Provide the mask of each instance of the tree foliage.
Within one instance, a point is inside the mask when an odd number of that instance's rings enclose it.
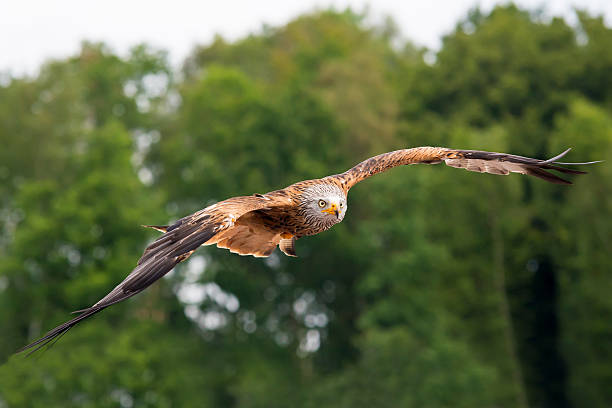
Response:
[[[428,166],[397,169],[365,181],[350,192],[348,217],[330,232],[298,241],[299,259],[275,255],[265,260],[235,256],[214,248],[205,248],[146,292],[75,328],[51,349],[31,359],[10,353],[65,318],[68,312],[93,304],[129,272],[151,236],[139,224],[162,224],[230,196],[270,191],[300,180],[340,172],[371,154],[410,146],[441,145],[550,157],[571,146],[578,161],[605,159],[612,153],[611,60],[612,31],[601,18],[577,11],[577,25],[509,5],[485,13],[473,9],[444,40],[435,57],[400,38],[391,21],[376,27],[354,11],[321,11],[303,15],[280,27],[267,27],[233,43],[221,38],[195,48],[177,76],[169,66],[164,53],[141,44],[122,58],[103,44],[84,43],[78,56],[46,63],[34,78],[12,78],[0,88],[0,329],[0,354],[6,362],[0,369],[0,406],[113,406],[282,407],[286,406],[477,407],[605,407],[612,404],[610,337],[612,276],[607,272],[612,233],[611,169],[607,164],[595,166],[570,189],[518,176],[502,178]]]

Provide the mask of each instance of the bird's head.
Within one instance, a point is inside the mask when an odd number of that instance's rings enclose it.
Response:
[[[304,191],[301,205],[304,209],[307,220],[315,224],[323,225],[328,228],[335,224],[340,222],[344,218],[347,208],[347,203],[346,196],[340,188],[332,184],[326,184],[322,183],[311,186]]]

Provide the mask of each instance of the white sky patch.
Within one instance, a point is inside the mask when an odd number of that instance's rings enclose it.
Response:
[[[111,398],[119,403],[122,408],[129,408],[133,407],[134,403],[133,398],[127,390],[120,388],[111,391]]]
[[[324,313],[318,313],[316,314],[309,314],[305,316],[304,321],[306,326],[310,328],[318,327],[322,327],[326,326],[328,322],[328,318],[326,314]]]
[[[211,330],[216,330],[223,327],[227,324],[227,318],[224,314],[217,311],[210,311],[202,313],[197,319],[197,322],[200,327],[204,329]]]
[[[149,168],[145,167],[141,167],[143,168],[139,169],[137,174],[140,181],[145,185],[150,186],[153,182],[153,174],[152,172]]]
[[[189,284],[179,290],[177,294],[182,303],[186,304],[184,311],[185,315],[191,320],[197,324],[200,329],[205,330],[216,330],[226,326],[229,318],[227,312],[220,310],[202,310],[200,307],[201,302],[206,298],[206,285],[194,284]],[[225,294],[229,298],[232,306],[226,306],[226,310],[231,313],[238,310],[239,303],[235,296]]]
[[[167,90],[169,85],[169,76],[165,73],[160,73],[156,74],[149,74],[143,77],[142,81],[146,96],[150,98],[154,98],[162,96]]]
[[[240,307],[240,303],[237,297],[233,294],[225,291],[217,284],[213,282],[204,283],[198,282],[205,272],[207,261],[204,256],[199,255],[191,257],[182,273],[183,280],[174,287],[174,291],[178,299],[184,306],[184,312],[187,317],[198,325],[201,330],[216,330],[227,325],[229,317],[228,313],[236,313]],[[203,305],[208,299],[216,304],[208,309]]]
[[[193,283],[199,280],[203,274],[205,270],[206,266],[206,258],[200,255],[196,255],[191,257],[188,261],[185,273],[184,281],[187,283]]]
[[[313,293],[307,291],[302,293],[300,297],[294,301],[293,306],[294,313],[298,316],[301,316],[305,314],[307,310],[315,300],[315,297]]]
[[[75,246],[68,244],[64,244],[59,247],[59,252],[62,256],[66,258],[71,266],[76,266],[80,263],[81,259],[81,255],[79,251]]]
[[[206,286],[203,284],[193,283],[180,285],[177,291],[177,295],[180,301],[185,304],[201,304],[206,298]]]
[[[169,51],[170,60],[175,67],[179,65],[196,44],[208,44],[217,33],[232,41],[260,30],[263,24],[279,26],[303,13],[332,6],[342,10],[348,6],[359,12],[369,8],[372,22],[380,22],[387,16],[393,16],[403,36],[420,45],[435,49],[441,45],[441,36],[451,31],[459,19],[465,16],[468,10],[479,4],[486,12],[496,4],[508,2],[492,0],[442,0],[416,1],[378,0],[262,0],[254,2],[230,0],[221,2],[177,0],[171,3],[158,0],[104,1],[60,0],[52,1],[23,0],[1,3],[0,8],[0,38],[10,40],[0,41],[0,71],[9,71],[16,75],[33,74],[44,60],[51,58],[64,58],[77,52],[82,40],[103,41],[124,56],[132,46],[143,42]],[[573,16],[572,7],[585,8],[592,13],[604,15],[609,25],[612,20],[612,0],[515,0],[520,6],[534,9],[545,5],[549,14]]]
[[[236,312],[239,308],[240,304],[236,296],[223,290],[215,283],[190,283],[186,282],[177,285],[175,291],[178,298],[184,305],[201,305],[204,301],[208,299],[215,302],[217,305],[222,307],[229,312],[232,313]]]
[[[318,350],[320,346],[321,342],[321,338],[320,334],[318,330],[311,329],[306,332],[306,334],[300,343],[299,351],[301,351],[304,353],[312,353]]]

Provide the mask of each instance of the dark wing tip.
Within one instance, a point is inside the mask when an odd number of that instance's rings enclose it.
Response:
[[[547,160],[541,160],[510,154],[470,150],[459,150],[457,151],[466,162],[451,163],[447,160],[447,164],[456,167],[464,168],[473,171],[483,171],[494,174],[508,174],[509,171],[527,174],[556,184],[572,185],[570,181],[564,179],[548,171],[551,170],[565,174],[586,174],[586,171],[571,169],[559,166],[564,165],[570,166],[596,164],[602,161],[580,162],[581,163],[562,162],[556,161],[564,156],[572,149],[569,148],[561,153]],[[488,168],[480,166],[470,167],[470,160],[481,160],[500,163],[498,167],[494,166]],[[505,172],[495,172],[500,167],[504,168],[504,162],[514,163],[523,170],[519,171],[508,167]]]
[[[557,176],[556,175],[546,171],[539,167],[531,166],[525,167],[526,174],[537,177],[546,181],[556,184],[569,185],[574,184],[567,180]]]
[[[29,349],[33,349],[26,355],[29,356],[47,345],[51,346],[64,334],[78,323],[92,316],[105,308],[105,307],[93,307],[86,309],[78,316],[56,327],[37,340],[17,350],[15,354],[21,353]]]

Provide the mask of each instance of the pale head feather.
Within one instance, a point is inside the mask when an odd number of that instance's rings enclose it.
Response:
[[[303,210],[307,223],[311,225],[315,228],[321,228],[326,229],[342,221],[347,211],[347,201],[344,192],[338,187],[332,184],[321,183],[311,186],[304,190],[300,206]],[[330,209],[334,204],[338,211],[338,216],[323,211]]]

